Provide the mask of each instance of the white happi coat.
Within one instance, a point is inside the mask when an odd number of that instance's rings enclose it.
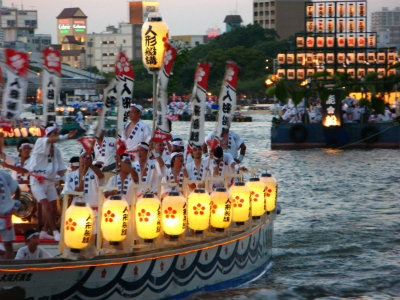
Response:
[[[7,173],[3,171],[0,171],[0,216],[4,216],[8,214],[12,209],[14,205],[14,201],[12,198],[12,193],[13,195],[16,191],[18,187],[18,183]],[[0,230],[2,230],[6,229],[6,221],[4,218],[0,218]]]
[[[151,136],[151,131],[149,127],[146,123],[141,120],[139,120],[139,121],[130,133],[126,134],[126,129],[128,128],[131,123],[131,122],[127,123],[124,127],[124,129],[122,132],[122,136],[121,138],[124,142],[126,146],[126,151],[128,152],[133,151],[137,151],[137,148],[140,143],[143,142],[149,143]]]
[[[94,151],[95,157],[94,161],[102,162],[104,166],[108,166],[114,163],[115,163],[116,147],[116,139],[111,137],[104,137],[102,142],[100,146],[97,141],[97,139],[94,146]]]
[[[134,168],[138,175],[139,179],[139,184],[145,185],[149,185],[151,186],[150,190],[138,189],[137,192],[137,196],[146,192],[150,192],[156,194],[158,194],[158,188],[163,176],[165,175],[166,171],[166,167],[164,166],[161,168],[156,160],[153,160],[149,159],[147,163],[146,170],[147,168],[146,176],[142,177],[140,165],[139,161],[136,161],[132,163],[132,167]]]
[[[175,181],[173,173],[171,168],[170,168],[166,170],[166,174],[162,179],[161,183],[176,183],[179,185],[177,186],[170,187],[168,186],[162,186],[161,191],[161,195],[171,192],[171,191],[182,192],[183,181],[184,177],[183,172],[183,167],[181,170],[178,177],[178,182]]]
[[[119,194],[121,195],[122,199],[124,199],[130,204],[132,200],[133,194],[133,189],[131,188],[133,184],[135,184],[130,174],[125,178],[124,182],[121,181],[121,177],[119,173],[118,175],[112,176],[108,181],[106,185],[108,187],[117,187],[118,189]],[[106,189],[105,192],[107,191]]]
[[[193,159],[187,162],[186,167],[187,173],[188,171],[188,176],[190,180],[199,180],[204,181],[206,176],[211,176],[212,172],[212,171],[207,172],[207,167],[209,170],[213,168],[213,164],[208,164],[209,159],[208,157],[206,158],[202,158],[201,162],[200,169],[198,169]]]
[[[16,158],[6,155],[6,157],[5,162],[10,165],[17,167],[26,168],[29,164],[30,158],[28,158],[25,162],[23,166],[21,166],[21,160],[20,158]],[[12,170],[11,174],[12,178],[18,181],[29,181],[29,173],[22,174]],[[20,189],[25,192],[29,191],[29,188],[28,184],[19,184]]]
[[[228,136],[228,145],[227,149],[224,149],[224,152],[230,153],[233,157],[235,159],[239,158],[238,157],[238,151],[240,148],[240,147],[244,142],[244,140],[235,132],[231,130],[230,129]],[[207,141],[211,140],[214,134],[214,132],[211,132],[205,139],[206,144],[207,142]]]

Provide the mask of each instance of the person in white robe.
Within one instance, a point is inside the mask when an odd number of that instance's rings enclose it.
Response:
[[[102,164],[102,170],[109,168],[114,164],[115,164],[115,159],[117,142],[115,138],[111,137],[105,137],[105,130],[102,130],[100,136],[96,139],[93,150],[94,152],[94,161],[98,164]]]
[[[32,229],[30,229],[25,232],[25,238],[26,246],[19,248],[16,254],[15,259],[16,260],[28,260],[39,259],[52,258],[52,255],[42,247],[38,245],[40,242],[39,238],[39,234],[36,230]]]

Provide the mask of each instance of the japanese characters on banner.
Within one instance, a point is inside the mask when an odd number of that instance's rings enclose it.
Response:
[[[210,68],[210,64],[199,64],[196,70],[195,81],[191,99],[192,105],[192,112],[190,132],[189,141],[189,145],[192,149],[194,146],[201,146],[204,140],[205,109],[205,105],[207,97],[207,93],[206,92],[209,74]]]
[[[59,51],[47,49],[43,50],[45,68],[44,68],[42,72],[42,90],[43,112],[44,123],[56,123],[56,107],[59,97],[61,81],[61,59]]]
[[[177,54],[177,50],[168,43],[165,44],[165,49],[162,68],[160,70],[158,76],[157,90],[156,95],[157,102],[156,123],[156,128],[153,139],[156,142],[160,142],[165,140],[169,138],[170,134],[169,133],[171,129],[167,120],[167,109],[168,101],[167,88],[169,79],[174,62]]]
[[[115,74],[117,83],[118,117],[118,122],[117,126],[119,135],[121,134],[123,129],[124,124],[129,120],[129,115],[130,105],[132,101],[133,96],[134,80],[134,74],[133,69],[126,55],[122,52],[120,52],[117,62],[116,61]]]
[[[216,137],[219,138],[221,137],[224,129],[228,129],[232,120],[234,112],[236,108],[236,89],[239,67],[235,63],[231,62],[227,62],[226,71],[219,98],[219,109],[217,125],[216,133]]]
[[[97,126],[96,126],[94,134],[97,137],[99,137],[101,133],[105,128],[105,117],[108,111],[110,111],[113,105],[115,105],[117,102],[118,93],[117,89],[118,85],[116,78],[113,78],[109,85],[104,89],[103,99],[103,103],[101,111],[101,114],[98,120]]]
[[[7,81],[4,88],[3,94],[2,117],[9,120],[18,118],[23,109],[23,104],[25,100],[26,96],[27,88],[28,84],[27,80],[28,70],[29,61],[28,54],[16,51],[12,49],[6,49],[5,51],[6,71]]]
[[[326,102],[323,105],[323,117],[322,122],[323,126],[327,127],[332,126],[341,126],[341,102],[336,99],[335,95],[330,95]]]

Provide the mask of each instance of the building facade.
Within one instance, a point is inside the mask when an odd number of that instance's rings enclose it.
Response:
[[[284,39],[299,32],[304,30],[305,12],[305,6],[306,0],[253,0],[253,23],[257,24],[266,29],[272,29],[276,30],[281,40]]]
[[[18,10],[14,8],[8,8],[2,7],[0,11],[0,25],[1,31],[0,40],[2,42],[13,42],[17,41],[21,42],[26,43],[29,37],[33,37],[35,29],[37,29],[37,11],[33,10]]]
[[[63,45],[61,50],[79,50],[81,45],[82,45],[86,42],[87,26],[87,17],[80,8],[76,7],[74,8],[65,8],[57,17],[57,43]],[[69,46],[68,41],[72,41]]]
[[[199,45],[205,44],[209,42],[210,38],[206,35],[183,35],[179,36],[171,36],[171,40],[172,44],[179,48],[185,48],[192,49]]]
[[[371,31],[377,32],[377,37],[378,47],[395,47],[400,48],[400,7],[397,7],[390,11],[387,7],[383,7],[381,11],[372,12],[371,17]]]
[[[159,12],[159,1],[132,1],[130,2],[129,3],[129,23],[132,24],[143,24],[146,20],[149,14]]]

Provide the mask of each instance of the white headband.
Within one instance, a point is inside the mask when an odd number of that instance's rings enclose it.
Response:
[[[39,236],[39,233],[37,232],[35,232],[31,234],[26,238],[26,241],[29,241],[32,237],[37,236]]]
[[[136,108],[140,111],[142,112],[143,108],[141,105],[136,104],[132,103],[131,106],[131,107],[135,107]]]
[[[25,146],[29,146],[32,150],[33,146],[31,143],[23,143],[23,145],[22,143],[18,149],[19,150],[20,150]]]
[[[48,127],[45,129],[45,133],[47,137],[52,131],[53,131],[57,129],[57,126],[55,125],[53,126]]]
[[[80,163],[79,165],[79,162],[72,162],[74,163],[69,163],[69,166],[72,167],[79,167]]]
[[[149,146],[145,143],[143,143],[143,142],[139,144],[138,147],[141,147],[146,150],[149,150]]]
[[[171,162],[173,160],[175,156],[180,155],[184,156],[183,155],[183,152],[175,152],[171,154]]]
[[[184,147],[184,142],[179,140],[175,141],[173,141],[172,140],[171,145],[179,147]]]

